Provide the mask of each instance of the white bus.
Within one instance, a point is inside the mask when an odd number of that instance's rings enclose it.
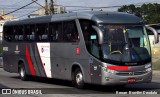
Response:
[[[0,21],[0,44],[2,44],[2,40],[3,30],[3,26],[5,22],[6,21]]]

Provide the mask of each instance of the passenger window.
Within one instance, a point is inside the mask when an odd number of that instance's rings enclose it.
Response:
[[[79,38],[78,33],[78,32],[75,21],[66,21],[68,22],[64,22],[63,27],[63,33],[64,33],[63,37],[65,42],[74,42],[78,41]]]
[[[15,41],[23,41],[23,26],[14,26],[13,33],[14,35],[13,36]]]
[[[88,20],[79,20],[80,22],[81,27],[83,34],[86,46],[87,49],[89,53],[98,58],[100,57],[99,52],[100,51],[98,43],[98,37],[97,32],[91,27],[96,24],[92,21]]]
[[[50,40],[56,42],[54,41],[59,42],[75,42],[79,40],[78,32],[75,21],[68,21],[64,22],[58,22],[50,23],[50,31],[49,29],[50,35]]]
[[[58,39],[57,26],[55,23],[50,23],[50,27],[49,25],[50,30],[49,31],[50,41],[57,41]]]
[[[44,42],[48,41],[48,38],[49,26],[48,24],[38,24],[36,25],[36,29],[37,33],[36,31],[37,35],[38,42]]]
[[[13,39],[13,26],[7,26],[5,27],[4,28],[4,39],[7,41],[12,41]]]
[[[54,42],[58,42],[56,41],[62,42],[63,41],[63,37],[62,26],[62,22],[56,22],[54,23],[50,23],[50,40]]]
[[[28,41],[34,41],[35,39],[35,25],[25,25],[24,29],[25,39]]]

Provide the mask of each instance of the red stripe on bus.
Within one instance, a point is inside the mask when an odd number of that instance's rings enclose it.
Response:
[[[32,62],[29,52],[27,44],[26,46],[26,55],[27,61],[29,65],[29,68],[31,72],[31,75],[35,76],[36,75]]]
[[[128,70],[129,69],[128,66],[107,66],[108,69],[115,70]]]

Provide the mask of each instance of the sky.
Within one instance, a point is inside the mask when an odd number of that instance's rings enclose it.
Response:
[[[54,0],[58,5],[69,6],[78,6],[95,7],[100,7],[115,6],[124,5],[133,4],[142,3],[140,4],[147,3],[160,3],[160,0]],[[27,4],[33,1],[31,0],[0,0],[0,9],[4,8],[4,12],[6,13],[10,12]],[[24,9],[17,11],[13,13],[12,14],[17,17],[20,17],[37,9],[41,7],[40,6],[34,3],[30,5],[29,6],[24,8]],[[68,7],[67,6],[67,11],[76,11],[82,8]],[[110,11],[117,11],[117,8],[111,8],[107,9],[103,9],[103,10]],[[37,2],[41,4],[42,5],[46,4],[45,3],[45,0],[38,0]],[[50,2],[50,0],[47,1]]]

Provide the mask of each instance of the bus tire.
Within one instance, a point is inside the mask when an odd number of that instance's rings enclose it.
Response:
[[[74,79],[75,87],[80,89],[84,88],[84,80],[82,72],[80,68],[76,68],[75,72],[74,73]]]
[[[28,80],[28,75],[26,73],[25,67],[23,62],[19,67],[19,75],[21,79],[21,80],[26,81]]]

